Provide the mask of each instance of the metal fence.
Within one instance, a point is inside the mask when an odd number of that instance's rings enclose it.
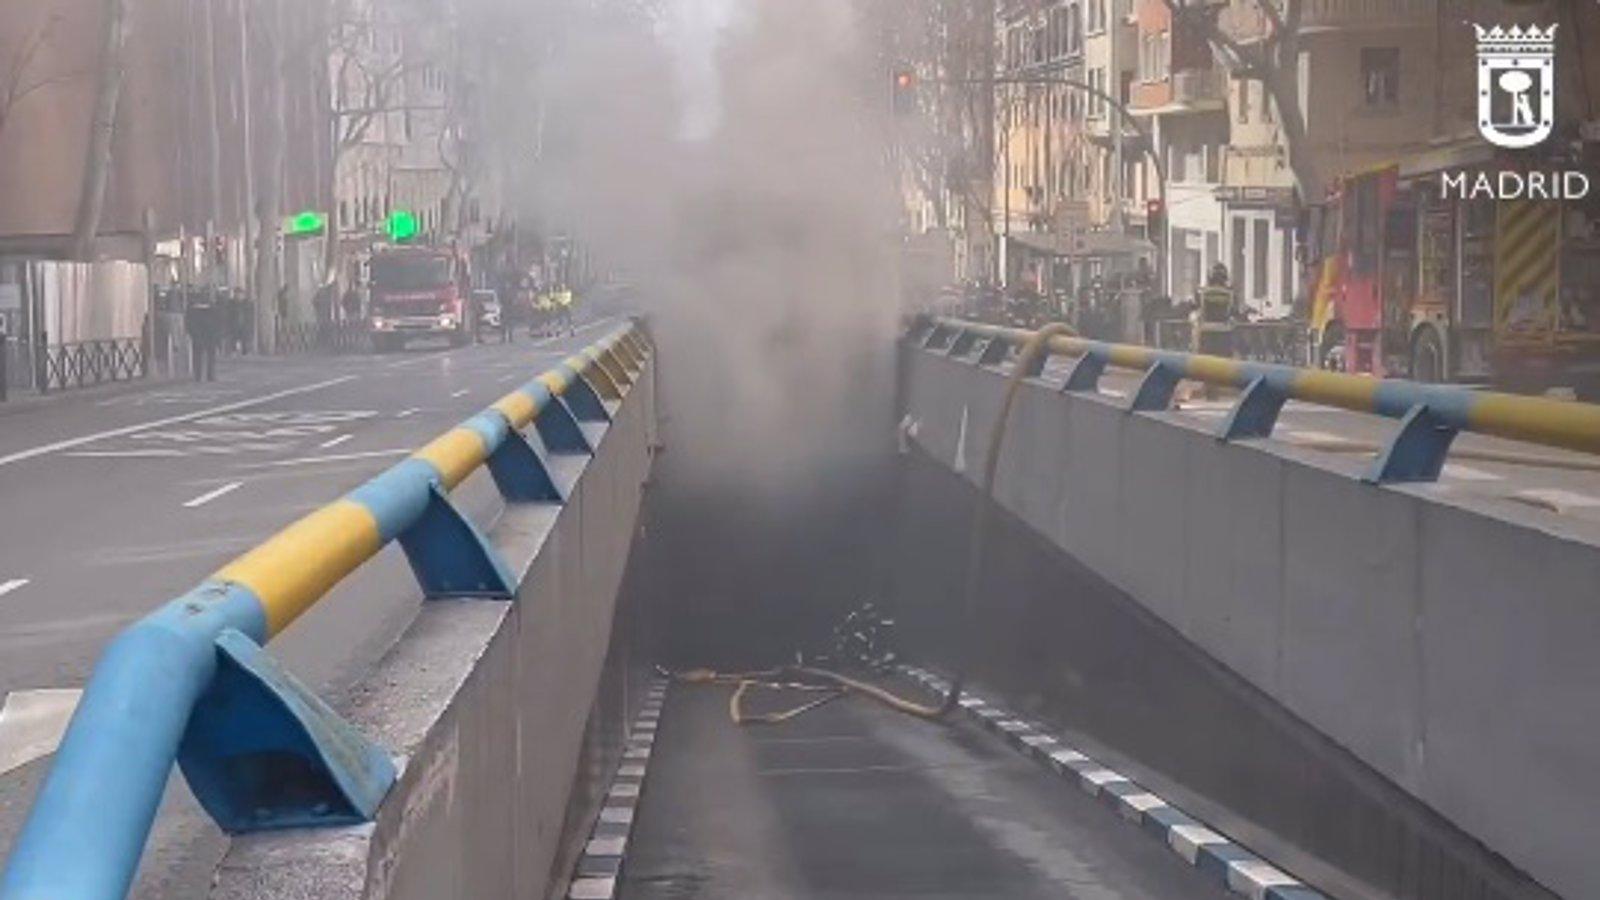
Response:
[[[1239,359],[1293,366],[1308,366],[1311,362],[1309,331],[1306,323],[1292,320],[1281,321],[1237,322],[1233,327],[1234,356]],[[1195,351],[1193,322],[1189,318],[1158,319],[1153,322],[1154,345],[1160,349],[1181,352]]]
[[[37,361],[38,371],[35,384],[41,392],[71,387],[79,388],[144,377],[147,372],[146,355],[141,337],[84,341],[46,346]]]
[[[397,775],[389,753],[356,730],[273,659],[264,646],[388,543],[399,542],[426,597],[513,598],[518,582],[481,532],[449,499],[450,491],[485,466],[507,503],[565,503],[564,489],[547,464],[548,455],[589,457],[596,448],[584,426],[610,422],[609,402],[623,399],[644,369],[649,349],[631,322],[539,376],[331,504],[308,514],[120,633],[99,659],[0,879],[0,900],[47,897],[104,900],[126,896],[175,761],[201,805],[228,832],[370,823]]]
[[[334,322],[286,323],[278,329],[275,352],[280,355],[321,354],[341,354],[366,352],[372,349],[370,334],[365,322],[355,321]]]

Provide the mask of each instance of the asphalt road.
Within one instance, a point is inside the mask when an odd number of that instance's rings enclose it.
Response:
[[[0,696],[25,690],[82,687],[104,642],[128,623],[194,585],[218,567],[307,512],[340,496],[617,325],[614,319],[580,325],[575,336],[376,356],[225,360],[214,384],[176,384],[104,398],[72,398],[0,417]],[[272,652],[307,683],[333,696],[388,647],[414,616],[419,592],[397,546],[391,546],[272,642]],[[147,855],[138,896],[190,896],[222,848],[222,838],[175,783]],[[8,847],[46,766],[41,760],[0,777],[0,847]],[[491,481],[481,472],[457,489],[454,498],[480,526],[488,526],[502,508]]]

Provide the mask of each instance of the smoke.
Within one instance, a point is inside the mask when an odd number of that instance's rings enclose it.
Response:
[[[537,74],[538,89],[515,98],[526,122],[521,140],[538,137],[538,160],[521,171],[522,219],[573,232],[602,266],[627,273],[657,339],[665,456],[658,462],[653,557],[661,599],[684,624],[677,654],[705,663],[736,642],[769,661],[872,586],[872,548],[881,529],[892,439],[893,336],[898,314],[894,270],[895,198],[884,152],[880,69],[853,0],[663,0],[650,16],[616,15],[615,0],[569,18]]]

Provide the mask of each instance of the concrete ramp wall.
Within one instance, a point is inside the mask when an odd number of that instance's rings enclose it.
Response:
[[[1591,776],[1600,754],[1600,602],[1600,538],[1577,525],[1476,504],[1434,486],[1380,487],[1360,482],[1356,461],[1304,454],[1277,443],[1223,444],[1197,425],[1168,414],[1127,414],[1112,397],[1065,394],[1035,382],[1024,388],[1012,421],[997,491],[1001,506],[1045,542],[1086,567],[1298,719],[1550,889],[1571,897],[1600,896],[1600,869],[1592,861],[1593,838],[1600,833],[1600,787]],[[904,404],[915,452],[975,483],[1006,382],[1002,373],[903,345]],[[1445,885],[1427,892],[1432,896],[1479,896]]]
[[[615,608],[652,459],[655,418],[653,358],[621,402],[593,457],[555,457],[555,475],[569,488],[566,504],[513,504],[489,534],[520,580],[516,601],[428,601],[404,637],[340,707],[353,723],[402,758],[402,774],[372,825],[346,829],[260,833],[235,838],[210,895],[217,900],[315,897],[321,900],[445,900],[449,898],[511,898],[537,900],[563,892],[573,847],[598,803],[597,777],[614,760],[626,711],[635,705],[624,654],[612,647]]]

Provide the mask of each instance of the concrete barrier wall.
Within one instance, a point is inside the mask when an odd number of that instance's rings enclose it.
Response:
[[[596,766],[591,744],[596,732],[617,727],[593,722],[594,710],[605,708],[620,722],[634,699],[600,703],[602,677],[613,636],[613,615],[651,462],[655,407],[651,361],[624,400],[592,459],[556,457],[556,478],[571,486],[567,503],[509,506],[488,536],[521,579],[516,601],[436,601],[427,603],[401,640],[339,707],[357,726],[403,759],[403,772],[372,825],[343,829],[250,834],[234,839],[210,895],[217,900],[280,898],[423,900],[488,897],[540,900],[561,891],[574,828],[585,826],[595,798],[584,791]]]
[[[1107,397],[1065,395],[1038,384],[1025,387],[1013,417],[997,492],[1003,506],[1047,541],[1098,574],[1232,671],[1413,796],[1549,887],[1568,896],[1600,896],[1600,871],[1588,857],[1600,824],[1600,787],[1589,777],[1600,751],[1600,656],[1592,647],[1600,629],[1600,536],[1555,517],[1468,501],[1438,486],[1378,487],[1359,481],[1357,462],[1314,456],[1273,444],[1221,444],[1207,431],[1168,414],[1127,414]],[[919,448],[950,467],[962,456],[966,478],[975,482],[1006,382],[998,372],[907,347],[905,401]]]

